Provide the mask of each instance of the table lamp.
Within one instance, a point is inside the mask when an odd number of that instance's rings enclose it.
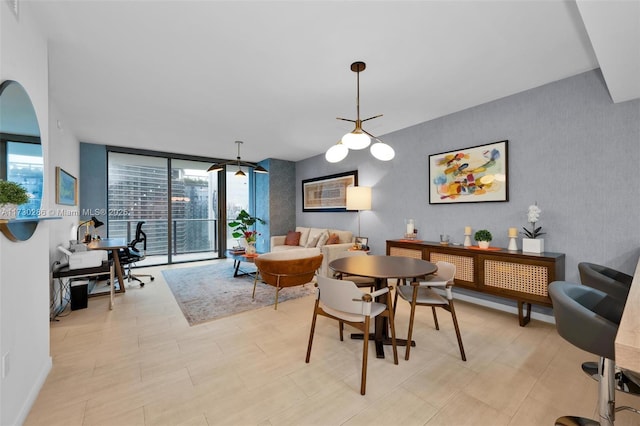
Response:
[[[92,225],[95,229],[105,224],[94,216],[93,216],[88,220],[79,224],[77,231],[77,239],[76,239],[79,243],[79,234],[80,230],[83,225],[86,225],[86,230],[84,240],[84,242],[90,242],[91,240],[91,235],[89,231],[89,227]]]
[[[371,210],[371,187],[357,186],[350,186],[346,188],[346,210],[358,210],[358,236],[360,236],[360,211],[365,210]]]

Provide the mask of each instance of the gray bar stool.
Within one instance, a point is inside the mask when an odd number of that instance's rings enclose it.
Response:
[[[615,419],[615,412],[625,409],[639,412],[631,407],[615,407],[615,390],[614,381],[615,353],[614,344],[619,324],[616,320],[617,301],[603,292],[583,285],[560,281],[554,281],[549,286],[549,295],[552,301],[557,330],[560,336],[575,346],[600,357],[598,364],[599,384],[598,409],[600,423],[590,419],[572,416],[564,416],[556,419],[556,425],[566,426],[591,425],[603,425],[612,426]]]
[[[633,277],[624,273],[608,267],[588,262],[582,262],[578,264],[581,283],[586,286],[600,290],[615,300],[619,302],[612,314],[616,317],[621,318],[633,278]],[[617,369],[615,375],[615,384],[618,391],[640,396],[640,378],[638,374],[630,371]],[[599,379],[597,363],[593,362],[584,362],[582,366],[583,371],[595,380]],[[620,319],[614,322],[619,323]]]

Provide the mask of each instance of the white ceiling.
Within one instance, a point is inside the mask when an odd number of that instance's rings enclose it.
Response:
[[[366,122],[363,127],[377,136],[571,76],[601,66],[613,100],[623,101],[640,97],[640,1],[633,1],[497,1],[113,1],[97,0],[69,1],[52,0],[23,2],[20,11],[34,15],[43,33],[49,38],[50,98],[60,112],[64,127],[72,129],[80,141],[223,158],[236,158],[235,140],[243,140],[242,160],[251,161],[273,158],[295,161],[323,153],[353,126],[335,117],[356,118],[356,74],[350,71],[350,64],[358,59],[368,64],[360,76],[361,119],[381,113],[385,116]]]

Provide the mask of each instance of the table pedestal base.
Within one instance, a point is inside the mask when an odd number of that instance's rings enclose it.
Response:
[[[381,341],[375,340],[375,334],[371,333],[369,338],[370,342],[374,342],[376,349],[376,358],[385,358],[384,351],[384,345],[392,345],[392,341],[390,337],[388,338],[383,338]],[[406,339],[396,338],[396,346],[406,346],[408,341]],[[355,340],[363,340],[364,336],[362,333],[352,333],[350,337]],[[411,346],[415,348],[416,344],[415,341],[411,340]]]

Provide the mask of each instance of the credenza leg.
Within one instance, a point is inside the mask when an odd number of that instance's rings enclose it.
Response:
[[[517,301],[518,305],[518,311],[519,325],[522,327],[526,326],[530,321],[531,311],[531,303],[526,302],[522,301]],[[524,310],[525,304],[527,311],[525,316],[524,311]]]

